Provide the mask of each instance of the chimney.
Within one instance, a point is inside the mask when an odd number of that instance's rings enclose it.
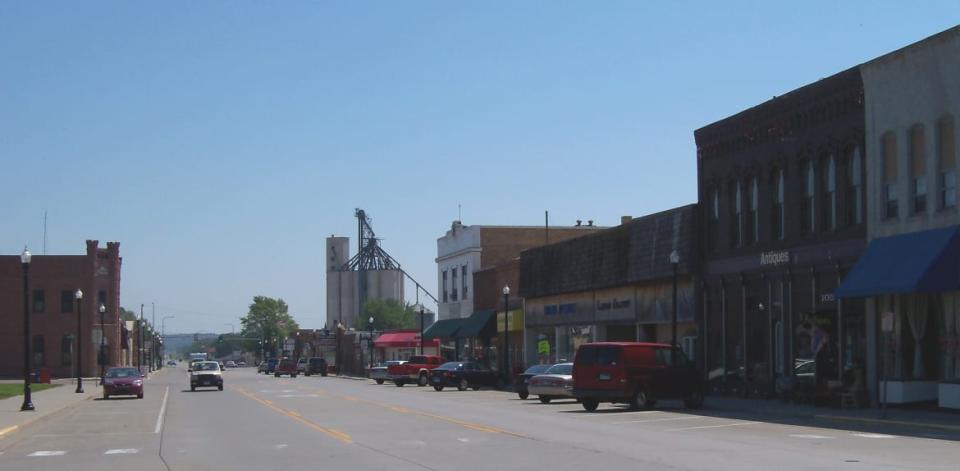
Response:
[[[588,227],[592,227],[593,226],[593,222],[595,221],[592,220],[588,220]]]
[[[632,219],[632,216],[626,215],[625,216],[621,216],[621,225],[625,225],[629,223]]]
[[[580,227],[582,224],[582,220],[578,219],[577,221],[576,219],[576,227]]]

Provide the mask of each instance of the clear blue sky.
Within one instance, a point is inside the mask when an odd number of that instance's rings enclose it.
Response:
[[[0,253],[17,254],[25,245],[41,253],[43,213],[49,211],[48,254],[80,254],[87,238],[120,241],[123,258],[122,305],[130,307],[157,302],[160,314],[173,314],[167,331],[230,331],[255,294],[284,298],[303,327],[322,327],[324,320],[323,238],[331,234],[356,236],[355,206],[367,209],[385,248],[434,293],[436,244],[462,205],[464,224],[542,224],[545,209],[556,226],[590,218],[603,225],[616,224],[620,215],[640,215],[696,201],[695,148],[692,132],[697,128],[955,25],[960,17],[960,1],[935,2],[837,1],[778,6],[773,2],[218,2],[1,2],[0,7],[0,222]]]

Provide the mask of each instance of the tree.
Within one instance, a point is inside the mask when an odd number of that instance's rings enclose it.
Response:
[[[264,296],[255,296],[249,307],[248,314],[241,319],[242,335],[246,337],[258,337],[264,339],[264,351],[270,351],[276,349],[280,340],[289,336],[300,327],[288,313],[288,305],[281,299],[275,299]]]
[[[374,330],[408,329],[416,327],[416,312],[412,304],[405,304],[393,299],[371,299],[364,302],[363,316],[358,323],[364,331],[369,329],[369,318],[373,316],[374,320],[373,326]]]
[[[138,317],[136,313],[130,310],[120,307],[120,319],[123,321],[135,321]]]

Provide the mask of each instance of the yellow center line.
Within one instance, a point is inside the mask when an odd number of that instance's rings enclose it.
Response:
[[[324,427],[303,417],[298,411],[286,410],[276,406],[269,400],[262,399],[251,393],[241,388],[229,386],[230,388],[238,392],[245,397],[260,403],[266,406],[270,409],[284,415],[305,425],[315,430],[323,433],[342,442],[349,444],[353,443],[352,437],[345,433],[335,429]]]

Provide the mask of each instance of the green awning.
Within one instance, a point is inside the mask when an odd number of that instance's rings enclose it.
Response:
[[[423,336],[424,340],[428,340],[437,338],[442,339],[451,339],[456,337],[456,334],[466,319],[445,319],[437,321],[424,331]]]
[[[492,337],[494,329],[492,321],[496,316],[496,310],[481,310],[473,313],[469,318],[463,319],[463,324],[457,333],[457,336],[463,338],[476,337],[484,335]]]

